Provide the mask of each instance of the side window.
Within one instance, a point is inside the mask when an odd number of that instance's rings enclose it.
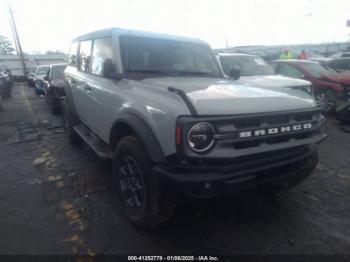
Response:
[[[92,58],[92,63],[91,72],[94,74],[102,76],[107,76],[110,74],[115,73],[115,66],[113,60],[112,43],[112,39],[108,37],[109,38],[102,38],[94,40]]]
[[[280,74],[294,78],[301,78],[302,74],[298,69],[290,65],[286,64],[280,64],[278,68],[278,73]]]
[[[77,42],[73,42],[70,47],[69,51],[69,55],[68,64],[72,66],[76,67],[77,63],[77,52],[78,44]]]
[[[80,43],[79,62],[79,69],[84,72],[88,72],[90,71],[91,55],[92,40],[86,40],[88,41],[83,41]]]
[[[335,63],[331,64],[331,68],[335,69],[336,70],[349,70],[350,68],[350,62],[346,61],[336,61],[338,62],[333,62]]]

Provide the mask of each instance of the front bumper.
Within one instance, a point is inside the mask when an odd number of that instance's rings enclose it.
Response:
[[[155,171],[162,183],[165,183],[168,189],[178,192],[181,192],[194,197],[211,197],[228,194],[245,189],[276,180],[302,173],[306,176],[311,175],[317,164],[318,158],[316,147],[312,146],[304,146],[265,153],[256,154],[248,156],[235,158],[229,161],[227,160],[210,164],[192,165],[177,164],[159,165],[155,167]]]

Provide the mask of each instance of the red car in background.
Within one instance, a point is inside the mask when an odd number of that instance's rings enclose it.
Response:
[[[307,60],[274,60],[271,64],[277,74],[295,78],[304,79],[312,82],[316,98],[322,108],[327,112],[336,111],[338,114],[350,116],[350,74],[346,72],[342,73],[339,73],[332,69],[321,65],[319,63]]]

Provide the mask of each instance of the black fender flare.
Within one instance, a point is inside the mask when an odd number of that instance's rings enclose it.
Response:
[[[110,146],[114,144],[113,140],[116,132],[118,133],[117,129],[120,127],[120,124],[126,124],[139,139],[145,148],[149,155],[153,163],[161,163],[166,161],[166,159],[162,149],[155,135],[151,129],[148,125],[143,119],[136,115],[132,113],[123,113],[115,122],[111,130],[110,135]]]

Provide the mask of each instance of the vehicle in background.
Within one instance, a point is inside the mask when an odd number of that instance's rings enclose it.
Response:
[[[32,67],[28,69],[27,80],[28,86],[30,87],[34,87],[35,85],[34,80],[35,76],[35,72],[37,67]]]
[[[216,53],[217,59],[224,73],[227,77],[232,73],[230,71],[233,67],[239,70],[240,77],[236,84],[239,84],[249,86],[272,87],[286,87],[300,90],[312,94],[312,87],[309,81],[287,77],[280,75],[276,75],[274,71],[269,64],[260,57],[256,55],[239,53]]]
[[[46,101],[48,104],[51,111],[51,112],[55,114],[60,112],[60,98],[64,96],[65,96],[64,87],[65,82],[64,75],[64,71],[67,65],[68,64],[51,64],[50,67],[48,75],[44,77],[45,83],[45,97]]]
[[[345,51],[343,52],[339,52],[334,54],[328,57],[331,58],[339,58],[350,57],[350,52]]]
[[[340,73],[348,71],[347,73],[350,73],[350,61],[350,57],[346,58],[345,56],[344,58],[340,58],[330,59],[326,61],[321,62],[321,64],[334,70]]]
[[[11,97],[11,92],[13,85],[13,79],[11,71],[6,64],[0,63],[0,95],[2,99],[6,99]]]
[[[259,186],[270,192],[275,192],[296,186],[311,175],[318,161],[316,145],[325,137],[324,128],[325,120],[312,95],[298,90],[280,87],[241,86],[234,79],[239,79],[239,71],[232,69],[231,79],[224,78],[217,61],[209,45],[201,40],[155,33],[117,29],[107,29],[87,34],[74,39],[71,45],[68,65],[65,71],[67,97],[62,100],[65,133],[73,144],[83,139],[100,157],[113,159],[112,177],[118,191],[122,209],[127,218],[135,224],[148,227],[164,222],[170,218],[176,203],[176,195],[186,194],[193,197],[206,198],[228,195],[236,191]]]
[[[48,74],[50,68],[51,67],[47,65],[43,65],[41,66],[37,66],[35,71],[34,80],[33,78],[35,93],[38,95],[44,95],[45,92],[46,80],[44,79]]]
[[[314,90],[316,99],[321,107],[328,112],[335,111],[340,114],[348,114],[350,102],[349,103],[350,95],[350,78],[337,72],[332,69],[323,67],[317,62],[305,60],[274,60],[271,64],[277,74],[295,78],[308,80],[312,83]]]

